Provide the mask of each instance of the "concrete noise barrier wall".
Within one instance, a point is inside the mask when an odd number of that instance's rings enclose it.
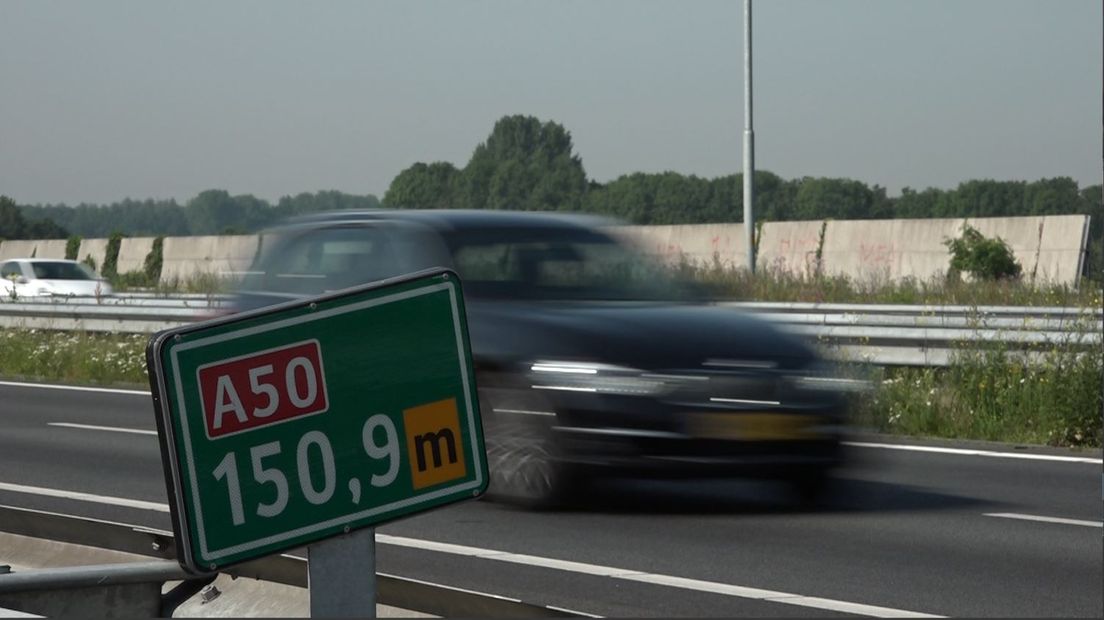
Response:
[[[0,246],[0,260],[23,258],[41,258],[64,259],[67,242],[65,239],[52,239],[50,240],[5,240]]]
[[[1009,245],[1023,268],[1024,276],[1039,282],[1076,284],[1083,267],[1088,238],[1089,215],[1062,215],[997,218],[959,218],[882,220],[767,222],[760,228],[757,268],[808,276],[818,272],[827,275],[843,275],[861,282],[885,282],[909,277],[924,280],[944,276],[949,267],[950,255],[944,240],[960,237],[964,223],[968,223],[988,238],[999,237]],[[624,226],[616,229],[645,250],[668,262],[686,261],[702,265],[713,265],[715,260],[726,267],[746,267],[746,256],[742,223],[700,225]]]
[[[116,272],[120,274],[144,270],[146,256],[152,251],[155,237],[137,237],[135,238],[125,238],[121,240],[116,266]]]
[[[632,241],[643,250],[659,257],[666,262],[676,263],[683,260],[696,264],[710,266],[716,262],[727,268],[747,268],[747,255],[743,224],[695,224],[684,225],[617,226],[618,234]]]
[[[830,275],[844,275],[862,281],[891,281],[909,277],[924,280],[944,275],[950,267],[950,256],[945,240],[959,237],[967,223],[988,238],[999,237],[1007,243],[1023,268],[1023,276],[1041,282],[1075,284],[1079,278],[1086,249],[1089,218],[1083,214],[1062,216],[1031,216],[1011,218],[957,218],[894,220],[828,221],[822,250],[823,272]]]
[[[944,240],[960,237],[963,225],[968,223],[987,237],[1000,237],[1010,246],[1022,267],[1025,278],[1047,283],[1076,284],[1083,268],[1088,240],[1089,215],[1059,215],[1053,216],[833,221],[766,222],[760,229],[757,268],[801,275],[843,275],[861,282],[890,281],[910,277],[925,281],[946,274],[951,258]],[[718,264],[727,268],[746,268],[746,248],[742,223],[684,225],[616,226],[613,232],[667,262],[685,261],[704,266]],[[161,281],[170,284],[205,274],[221,277],[235,277],[248,269],[260,244],[258,235],[164,238]],[[11,240],[0,243],[0,259],[29,257],[34,251],[41,258],[64,258],[66,240]],[[141,270],[155,238],[123,238],[116,267],[119,273]],[[94,251],[100,269],[107,240],[93,239],[82,242],[79,259]]]
[[[821,247],[822,235],[824,231],[824,221],[769,222],[763,225],[760,232],[759,247],[756,259],[757,269],[784,272],[808,276],[814,275],[817,270],[817,255]]]
[[[259,242],[259,235],[228,236],[168,237],[164,238],[161,282],[168,283],[182,281],[199,275],[206,274],[221,277],[237,277],[248,269],[256,253]]]
[[[999,236],[1010,245],[1022,267],[1024,276],[1039,281],[1065,283],[1075,283],[1083,268],[1089,233],[1090,216],[1084,215],[1050,215],[1032,217],[971,219],[966,221],[987,237]]]
[[[98,272],[102,270],[105,260],[107,247],[109,240],[100,238],[101,239],[82,239],[76,259],[80,261],[84,261],[90,257],[94,263],[95,268]]]
[[[963,219],[925,219],[921,220],[881,220],[827,221],[822,252],[822,273],[826,275],[843,275],[862,282],[889,281],[909,277],[926,280],[946,272],[950,261],[949,249],[942,243],[945,239],[958,237]]]

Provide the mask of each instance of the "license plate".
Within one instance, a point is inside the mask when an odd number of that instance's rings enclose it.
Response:
[[[818,421],[815,416],[796,414],[744,412],[703,412],[689,414],[688,429],[691,435],[702,438],[749,441],[794,440],[805,440],[818,438],[819,434],[814,428]]]

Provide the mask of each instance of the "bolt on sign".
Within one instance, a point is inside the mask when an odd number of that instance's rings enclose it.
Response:
[[[147,358],[179,560],[190,571],[201,574],[482,494],[489,480],[460,281],[454,272],[439,269],[162,332],[151,337]]]

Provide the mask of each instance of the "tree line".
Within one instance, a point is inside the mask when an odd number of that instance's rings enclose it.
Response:
[[[116,232],[132,235],[197,235],[253,232],[289,216],[319,211],[356,208],[445,208],[582,211],[615,217],[636,224],[663,224],[741,222],[743,214],[742,174],[708,178],[674,172],[625,174],[604,184],[588,179],[581,158],[575,153],[570,134],[560,123],[515,114],[501,118],[461,169],[448,162],[418,162],[398,173],[381,199],[329,191],[283,197],[274,205],[248,194],[233,196],[223,190],[206,190],[182,205],[173,200],[126,200],[108,205],[25,205],[18,208],[24,222],[16,229],[9,209],[0,210],[0,238],[81,236],[106,237]],[[755,172],[755,213],[757,222],[798,220],[1024,216],[1028,215],[1091,214],[1091,270],[1098,279],[1103,270],[1104,216],[1101,185],[1080,188],[1071,177],[1058,177],[1029,181],[969,180],[952,189],[903,189],[899,196],[888,196],[885,188],[853,179],[809,177],[785,179],[768,171]]]
[[[53,227],[49,236],[37,236],[6,227],[0,218],[0,238],[62,238],[71,234],[87,238],[99,237],[105,238],[117,233],[133,236],[175,236],[252,233],[292,216],[332,210],[379,208],[380,202],[374,195],[356,195],[335,191],[323,191],[282,197],[275,205],[249,194],[233,195],[224,190],[212,189],[202,192],[182,205],[175,200],[139,200],[127,199],[107,205],[100,205],[83,203],[74,207],[61,204],[49,205],[21,206],[19,211],[27,223],[50,222]]]

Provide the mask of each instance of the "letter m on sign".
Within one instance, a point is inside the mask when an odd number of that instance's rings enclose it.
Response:
[[[461,442],[460,419],[455,399],[450,398],[403,410],[403,418],[406,437],[408,460],[414,489],[419,489],[463,477],[467,474],[466,463]]]

